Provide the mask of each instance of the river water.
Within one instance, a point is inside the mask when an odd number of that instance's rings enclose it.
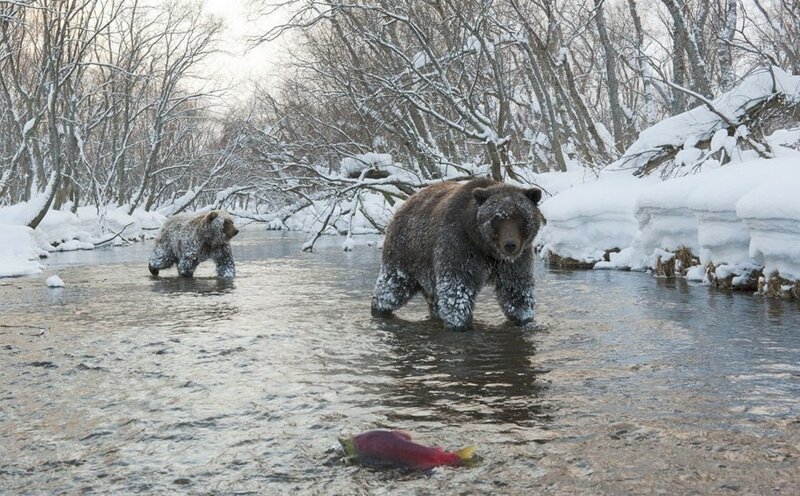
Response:
[[[800,477],[800,303],[711,290],[703,286],[655,279],[643,273],[550,270],[537,264],[537,329],[524,331],[505,324],[488,288],[478,298],[474,332],[450,333],[427,321],[425,303],[417,298],[391,321],[370,318],[370,293],[379,268],[380,250],[362,245],[353,252],[341,252],[336,240],[310,254],[301,252],[302,234],[264,232],[250,228],[233,240],[238,276],[231,284],[216,280],[211,262],[201,265],[194,280],[177,279],[173,268],[154,280],[145,267],[151,242],[130,247],[54,255],[42,276],[0,280],[0,492],[4,494],[544,494],[797,494]],[[423,472],[344,465],[336,438],[378,427],[411,431],[419,442],[453,448],[475,444],[483,462],[472,468],[442,468]],[[55,272],[67,283],[64,289],[47,288],[43,280]]]

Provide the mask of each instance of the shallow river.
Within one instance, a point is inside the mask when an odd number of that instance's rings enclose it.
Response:
[[[370,318],[370,292],[379,267],[380,251],[365,245],[345,254],[337,241],[312,254],[300,253],[301,235],[247,229],[233,241],[239,276],[229,285],[214,279],[213,263],[202,264],[194,280],[178,280],[173,269],[151,279],[145,263],[152,245],[53,255],[42,276],[0,280],[0,493],[7,494],[555,494],[798,494],[800,477],[800,304],[711,290],[704,286],[655,279],[647,274],[597,271],[554,271],[537,264],[537,329],[524,331],[505,324],[489,288],[478,297],[475,332],[452,333],[426,321],[426,304],[417,298],[391,321]],[[426,472],[366,468],[342,463],[336,437],[378,427],[410,430],[420,442],[454,448],[474,443],[484,461],[474,468],[441,468]],[[55,272],[67,283],[64,289],[46,288],[44,279]]]

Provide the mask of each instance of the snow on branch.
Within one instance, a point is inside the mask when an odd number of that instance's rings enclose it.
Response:
[[[675,90],[691,96],[703,104],[686,112],[666,119],[641,132],[638,139],[628,148],[622,157],[609,166],[608,170],[633,170],[637,176],[655,174],[665,177],[678,176],[697,171],[704,164],[715,166],[734,160],[741,161],[752,158],[773,156],[770,145],[763,137],[771,133],[770,124],[763,114],[771,107],[790,113],[800,102],[800,76],[792,76],[776,66],[749,76],[733,89],[712,100],[669,81],[663,81]]]

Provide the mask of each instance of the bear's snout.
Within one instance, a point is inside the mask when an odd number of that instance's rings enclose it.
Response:
[[[226,221],[223,227],[223,228],[224,233],[228,240],[236,236],[239,232],[239,231],[232,222],[228,221]]]
[[[502,256],[513,258],[517,256],[520,252],[522,247],[522,242],[521,235],[519,231],[519,227],[513,219],[506,219],[499,226],[498,233],[499,250]]]
[[[521,244],[520,240],[516,239],[507,239],[501,243],[501,254],[509,258],[515,258],[520,252]]]

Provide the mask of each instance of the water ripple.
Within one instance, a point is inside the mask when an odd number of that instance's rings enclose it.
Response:
[[[723,483],[744,493],[758,493],[765,487],[789,494],[800,477],[800,333],[800,307],[793,302],[769,302],[747,295],[729,295],[679,282],[656,281],[644,274],[553,271],[537,266],[537,329],[523,331],[505,324],[489,289],[479,296],[475,332],[449,333],[427,318],[424,302],[414,301],[391,320],[369,318],[369,296],[379,262],[379,251],[300,253],[300,238],[280,233],[244,232],[234,247],[239,277],[229,283],[214,278],[212,265],[202,265],[196,278],[150,277],[142,260],[127,258],[125,249],[94,254],[104,264],[62,266],[57,270],[68,286],[54,294],[36,276],[0,286],[3,311],[0,332],[0,482],[7,493],[372,494],[528,494],[721,492]],[[422,442],[453,448],[475,443],[485,462],[470,470],[446,468],[424,473],[345,466],[336,447],[337,436],[374,428],[397,428],[411,431]]]

